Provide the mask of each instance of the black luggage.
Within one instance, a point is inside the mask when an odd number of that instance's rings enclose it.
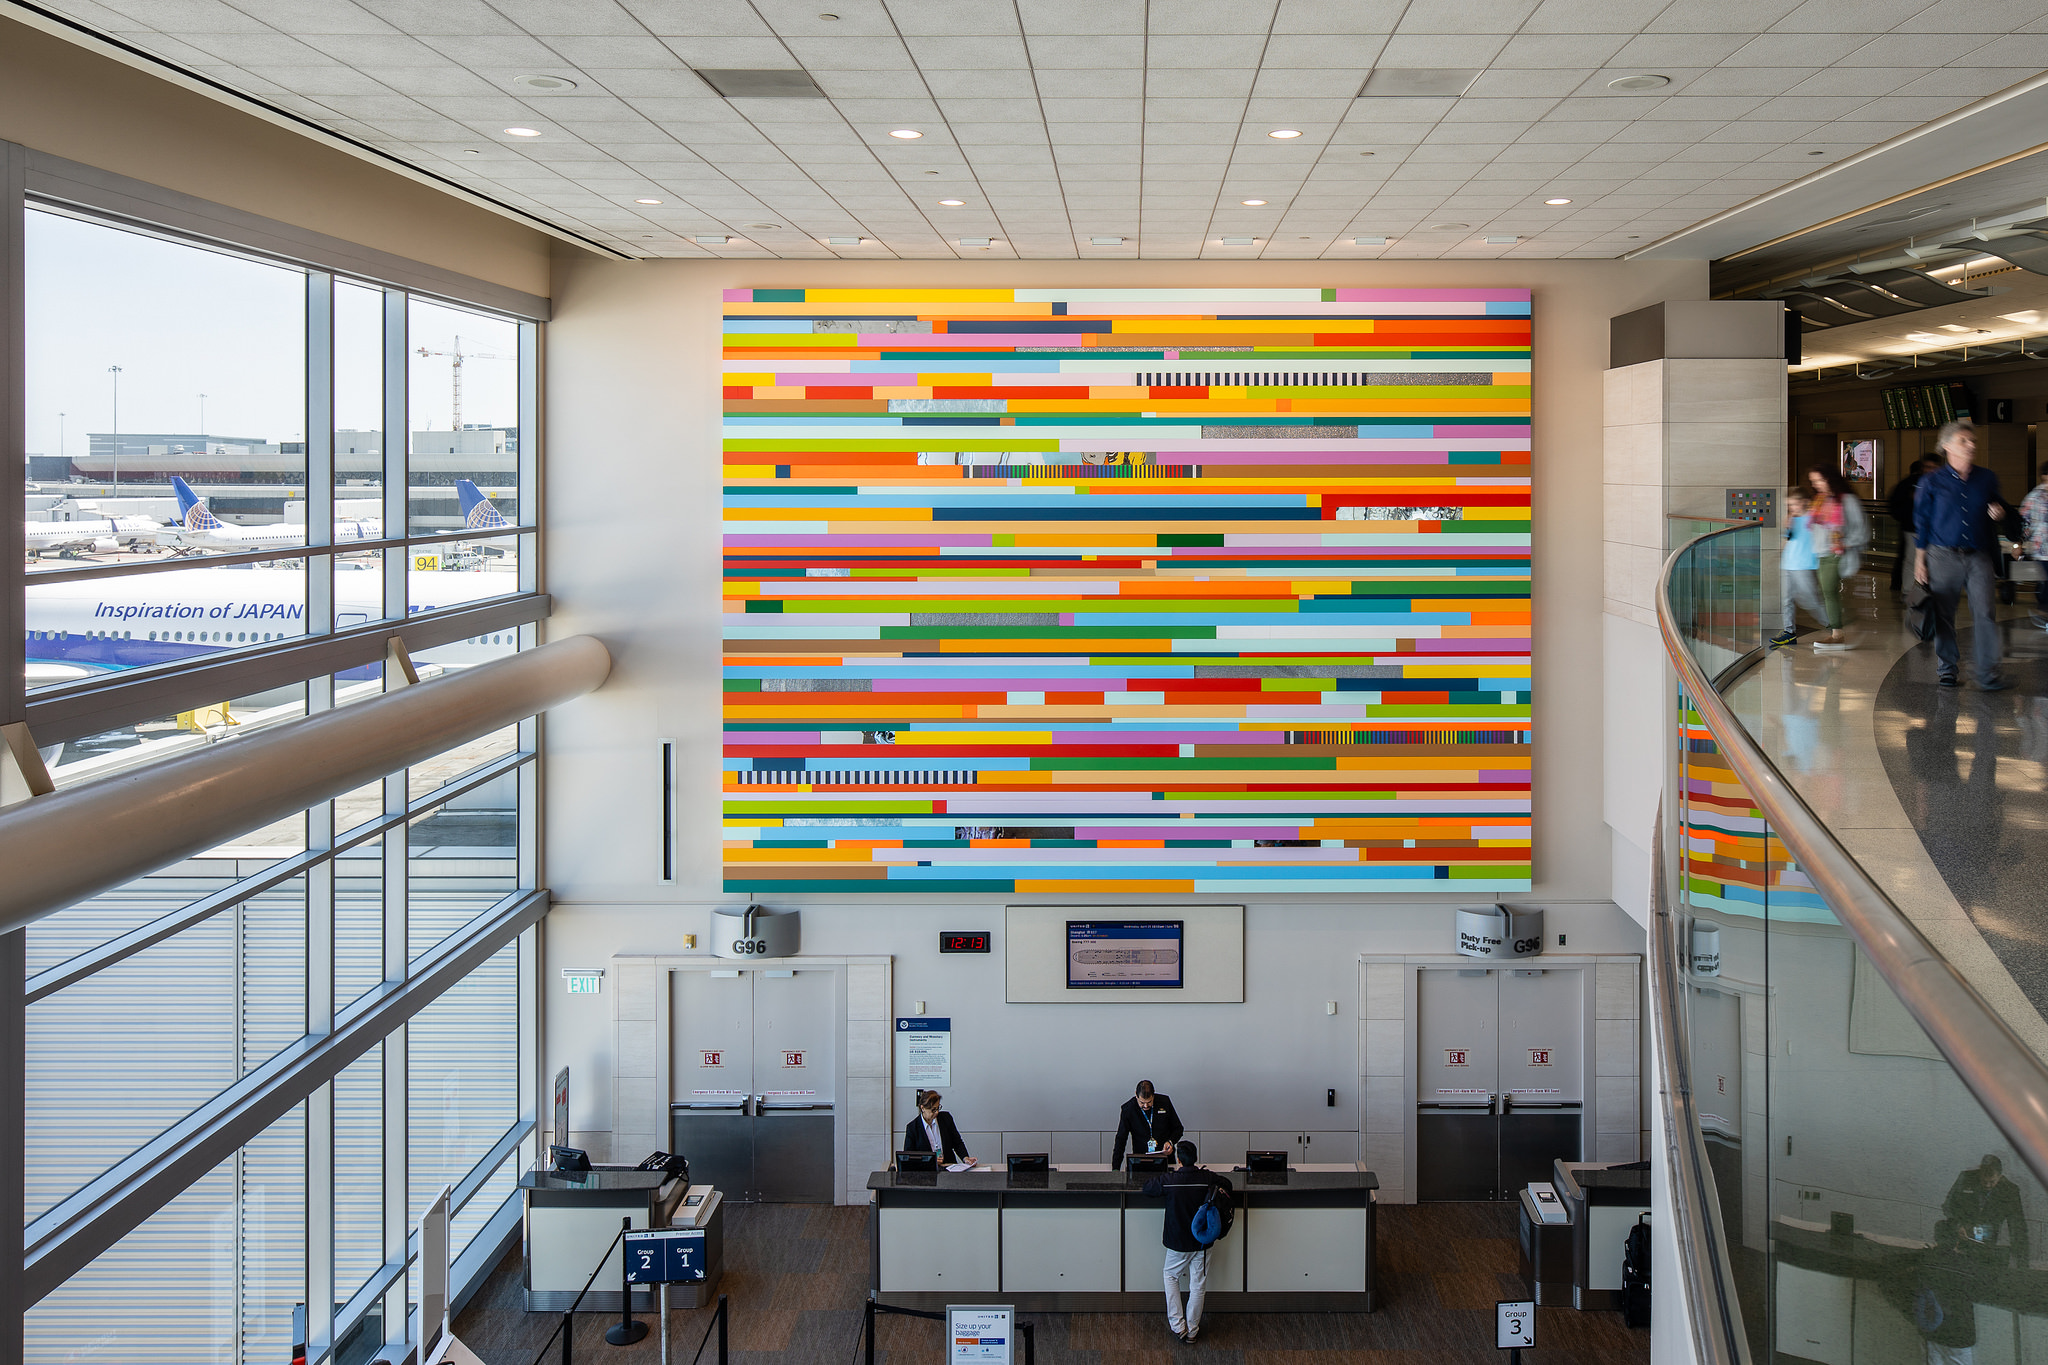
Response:
[[[1626,1238],[1622,1270],[1622,1309],[1626,1326],[1633,1328],[1649,1328],[1651,1306],[1650,1291],[1651,1229],[1648,1220],[1651,1215],[1644,1213],[1630,1230]]]

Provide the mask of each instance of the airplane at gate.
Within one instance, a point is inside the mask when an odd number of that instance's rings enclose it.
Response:
[[[186,551],[205,549],[223,552],[268,549],[297,549],[306,546],[306,525],[287,522],[256,526],[234,525],[221,522],[180,476],[173,475],[171,481],[181,510],[181,520],[160,532],[156,539],[162,544]],[[382,539],[380,520],[346,519],[335,522],[333,543]]]

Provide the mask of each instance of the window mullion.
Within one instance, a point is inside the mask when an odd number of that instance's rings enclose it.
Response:
[[[385,291],[383,351],[384,369],[382,454],[383,504],[382,532],[386,538],[402,538],[409,534],[408,482],[409,410],[408,296],[401,290]],[[406,616],[408,553],[396,548],[380,555],[384,571],[384,615],[395,620]]]

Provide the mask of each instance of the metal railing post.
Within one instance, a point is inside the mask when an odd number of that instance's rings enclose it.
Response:
[[[728,1365],[728,1336],[729,1316],[728,1297],[722,1293],[719,1298],[717,1315],[718,1357],[719,1365]]]
[[[876,1319],[876,1305],[871,1296],[865,1303],[865,1336],[866,1340],[865,1355],[866,1365],[875,1365],[876,1346],[875,1341]]]

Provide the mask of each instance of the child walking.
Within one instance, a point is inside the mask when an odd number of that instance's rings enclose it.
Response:
[[[1812,616],[1838,628],[1840,619],[1830,619],[1826,610],[1820,582],[1818,558],[1814,550],[1810,495],[1804,488],[1794,487],[1786,493],[1786,520],[1783,549],[1780,562],[1782,630],[1769,641],[1773,649],[1792,645],[1798,634],[1795,605],[1803,605]]]

